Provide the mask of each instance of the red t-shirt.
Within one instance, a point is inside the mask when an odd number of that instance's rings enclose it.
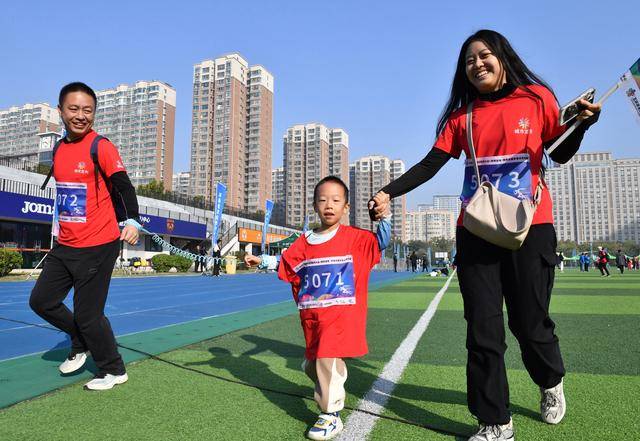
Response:
[[[352,357],[364,356],[368,351],[366,336],[366,327],[368,284],[370,271],[380,260],[381,253],[375,236],[372,232],[354,227],[341,225],[333,238],[324,243],[315,245],[309,243],[304,235],[297,239],[294,243],[282,256],[279,268],[279,278],[291,283],[293,296],[299,308],[301,321],[306,343],[305,357],[311,361],[317,358]]]
[[[111,242],[119,238],[120,233],[109,191],[100,173],[98,173],[98,191],[96,195],[96,181],[93,162],[90,153],[91,143],[98,134],[92,130],[81,139],[71,142],[63,141],[58,148],[54,160],[54,177],[56,181],[57,195],[56,200],[60,230],[58,240],[60,244],[78,248],[94,246]],[[117,172],[126,170],[115,146],[105,138],[99,142],[98,159],[100,166],[108,177]]]
[[[561,135],[565,130],[565,126],[560,126],[558,121],[559,111],[557,103],[552,93],[544,86],[530,85],[529,91],[522,87],[517,88],[509,95],[494,101],[484,101],[477,99],[473,102],[472,126],[473,140],[477,159],[485,158],[485,163],[505,161],[505,158],[519,158],[518,154],[528,154],[530,176],[530,193],[533,194],[538,184],[543,155],[543,144]],[[452,113],[444,129],[434,144],[435,147],[448,153],[458,159],[463,150],[467,158],[471,158],[466,137],[466,106]],[[553,223],[552,204],[548,188],[543,180],[543,190],[541,200],[533,219],[533,224]],[[504,181],[503,186],[513,185],[517,187],[519,181]],[[468,166],[465,174],[474,175],[472,166]],[[475,188],[472,182],[467,188],[467,195]],[[458,225],[462,225],[463,209],[458,219]],[[511,179],[507,173],[506,178]]]

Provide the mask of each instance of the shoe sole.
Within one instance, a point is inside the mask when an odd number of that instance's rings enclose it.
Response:
[[[94,391],[98,391],[109,390],[116,386],[124,383],[128,381],[128,375],[126,374],[125,373],[124,378],[118,379],[115,380],[113,384],[109,387],[90,388],[85,383],[84,388],[85,390]]]

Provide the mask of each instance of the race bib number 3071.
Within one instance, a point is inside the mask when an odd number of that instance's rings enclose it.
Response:
[[[354,277],[353,259],[351,255],[304,260],[293,269],[301,279],[301,285],[298,297],[298,309],[319,308],[337,305],[356,304]]]
[[[529,155],[525,153],[521,154],[477,158],[478,167],[482,182],[488,181],[492,183],[500,192],[521,199],[531,199],[531,172],[529,159]],[[471,159],[467,159],[465,163],[465,175],[463,188],[461,198],[463,206],[467,204],[478,188],[478,179]]]
[[[58,211],[59,221],[65,222],[86,223],[86,217],[87,183],[74,183],[58,182],[56,185],[57,192],[56,201]]]

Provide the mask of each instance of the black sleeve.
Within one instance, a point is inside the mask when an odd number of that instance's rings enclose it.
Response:
[[[124,171],[114,173],[109,179],[112,185],[122,196],[128,217],[139,222],[139,208],[135,190],[126,172]]]
[[[405,194],[431,179],[448,161],[452,156],[444,151],[434,147],[429,152],[421,161],[412,167],[401,176],[380,190],[390,195],[391,199]]]
[[[583,139],[585,133],[591,125],[597,122],[600,113],[595,113],[594,115],[584,121],[549,155],[553,161],[562,164],[567,163],[575,154],[578,150]],[[547,149],[554,143],[557,138],[556,138],[545,143],[544,148]]]

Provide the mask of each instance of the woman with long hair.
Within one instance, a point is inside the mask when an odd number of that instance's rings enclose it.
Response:
[[[554,277],[556,240],[550,194],[544,180],[543,153],[567,128],[559,125],[559,108],[552,90],[526,66],[505,37],[493,30],[480,30],[466,39],[460,50],[450,95],[437,125],[437,138],[433,147],[425,157],[402,176],[379,191],[368,204],[376,216],[385,211],[393,198],[408,192],[430,179],[452,157],[459,158],[462,152],[470,159],[466,122],[467,106],[471,104],[472,141],[482,179],[491,181],[499,191],[521,199],[526,198],[538,201],[531,228],[521,248],[513,251],[494,245],[471,233],[462,226],[465,206],[478,187],[473,161],[467,160],[462,194],[463,206],[458,222],[456,238],[458,277],[467,325],[467,398],[469,410],[479,420],[479,428],[469,441],[499,441],[516,439],[509,409],[509,393],[504,357],[506,348],[503,312],[503,300],[507,308],[509,328],[519,342],[524,365],[541,392],[540,410],[543,421],[557,425],[567,411],[563,388],[564,368],[554,323],[549,316],[549,304]],[[601,106],[580,100],[582,110],[579,117],[584,122],[551,153],[551,158],[558,163],[566,163],[577,151],[587,128],[597,121]]]

